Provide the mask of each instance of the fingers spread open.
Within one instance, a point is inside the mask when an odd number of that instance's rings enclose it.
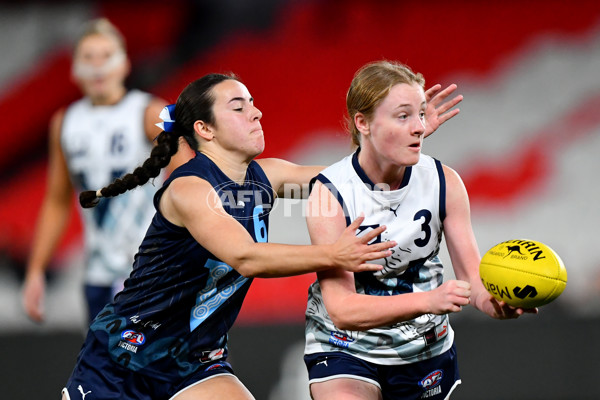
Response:
[[[361,223],[363,222],[365,217],[363,212],[347,227],[350,229],[355,230],[359,228]]]
[[[360,272],[371,271],[371,272],[380,270],[384,267],[383,266],[378,264],[364,263],[359,266],[355,272]],[[383,257],[376,257],[372,259],[381,258]],[[372,254],[374,253],[369,253]]]
[[[439,84],[437,84],[425,91],[425,94],[427,102],[430,102],[431,99],[436,96],[441,89],[441,85]]]
[[[367,243],[374,239],[382,233],[387,229],[385,225],[380,226],[380,227],[373,229],[361,236],[361,239],[362,243]]]

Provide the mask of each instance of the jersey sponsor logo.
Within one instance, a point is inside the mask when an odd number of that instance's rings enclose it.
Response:
[[[201,352],[199,358],[200,362],[205,363],[217,360],[223,358],[225,352],[224,348],[220,348],[218,349],[210,350]]]
[[[340,332],[332,331],[329,339],[329,343],[336,346],[344,348],[347,348],[356,340]]]
[[[129,343],[134,345],[137,346],[141,345],[145,343],[145,337],[143,333],[138,332],[131,330],[126,330],[122,332],[121,337],[122,340]]]

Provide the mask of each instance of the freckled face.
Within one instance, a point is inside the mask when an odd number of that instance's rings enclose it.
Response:
[[[235,80],[226,80],[216,85],[213,89],[214,100],[213,111],[215,117],[214,140],[225,149],[240,153],[244,156],[252,158],[262,153],[265,146],[263,131],[260,122],[262,115],[261,111],[254,106],[253,99],[245,85]]]
[[[372,119],[369,123],[369,134],[363,137],[363,150],[374,152],[375,156],[381,161],[399,166],[413,165],[418,163],[420,157],[423,135],[425,131],[425,111],[426,105],[424,92],[422,87],[416,83],[411,85],[407,84],[398,84],[392,87],[388,94],[375,110]]]

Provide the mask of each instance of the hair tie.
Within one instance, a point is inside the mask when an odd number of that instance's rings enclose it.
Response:
[[[163,122],[156,123],[155,125],[162,129],[163,131],[168,132],[174,132],[175,118],[174,114],[175,108],[175,104],[171,104],[164,107],[160,112],[159,117]]]

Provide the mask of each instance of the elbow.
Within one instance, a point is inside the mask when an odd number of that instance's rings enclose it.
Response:
[[[245,278],[252,278],[259,277],[262,271],[260,269],[253,251],[254,250],[252,246],[239,245],[235,250],[230,252],[226,257],[222,258],[227,264],[236,270],[239,274]]]
[[[263,263],[255,257],[254,258],[251,251],[245,255],[242,253],[235,257],[229,265],[235,269],[242,277],[248,278],[269,277],[268,271],[264,267]]]
[[[338,330],[351,331],[362,331],[367,330],[371,328],[367,321],[357,318],[357,314],[353,313],[349,311],[345,313],[342,309],[337,312],[330,312],[329,314],[330,318]]]
[[[241,260],[230,265],[243,277],[246,278],[253,278],[260,277],[261,273],[255,265],[249,260]]]
[[[277,269],[281,264],[273,262],[273,257],[269,257],[270,246],[264,247],[263,243],[249,242],[248,243],[239,245],[228,254],[226,262],[242,276],[246,278],[268,278],[282,276],[281,271]]]
[[[338,321],[334,321],[334,323],[335,327],[339,330],[346,331],[357,331],[364,330],[364,328],[359,330],[359,326],[355,324],[351,323],[351,321],[336,320]]]

